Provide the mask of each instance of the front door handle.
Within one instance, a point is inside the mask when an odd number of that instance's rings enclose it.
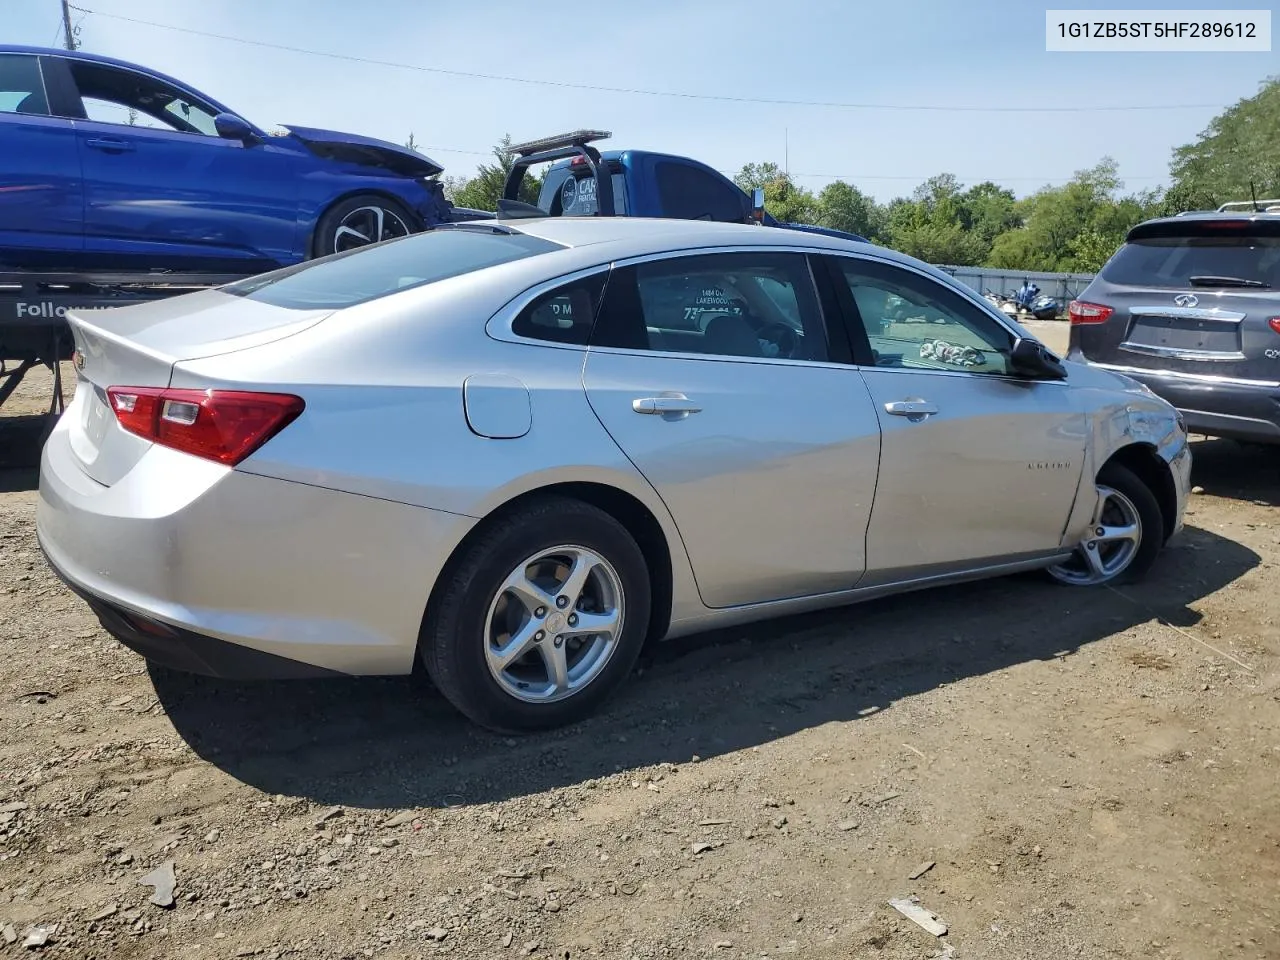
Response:
[[[939,412],[937,405],[931,402],[923,400],[906,400],[885,403],[884,408],[889,415],[904,416],[915,421],[922,420],[929,416]]]
[[[638,398],[632,401],[632,409],[637,413],[651,415],[660,415],[672,418],[677,418],[701,412],[702,407],[682,394],[675,394],[645,398]]]
[[[111,152],[125,152],[134,150],[133,144],[127,141],[111,138],[92,138],[85,140],[86,147]]]

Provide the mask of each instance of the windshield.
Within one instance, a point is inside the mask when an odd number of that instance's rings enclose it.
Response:
[[[598,212],[595,179],[585,167],[576,169],[566,166],[551,168],[546,175],[540,193],[538,206],[552,216],[590,216]],[[621,172],[614,172],[611,177],[613,186],[615,214],[622,216],[628,213],[626,201],[625,175]]]
[[[484,268],[564,248],[547,240],[518,233],[503,233],[488,229],[450,228],[433,230],[356,249],[229,284],[220,288],[224,292],[281,307],[300,309],[339,309]]]
[[[1176,287],[1200,286],[1205,287],[1242,285],[1228,281],[1245,281],[1250,287],[1259,283],[1271,288],[1280,287],[1280,237],[1245,236],[1151,238],[1125,244],[1104,267],[1101,275],[1107,281],[1122,285]]]

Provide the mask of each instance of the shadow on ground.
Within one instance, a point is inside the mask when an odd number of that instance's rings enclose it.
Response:
[[[737,751],[830,722],[850,721],[919,693],[1023,662],[1069,656],[1126,628],[1158,616],[1187,628],[1199,619],[1189,605],[1239,577],[1260,562],[1255,552],[1210,532],[1189,526],[1179,547],[1164,554],[1147,581],[1119,592],[1060,587],[1034,574],[940,589],[656,645],[646,653],[639,672],[602,714],[570,730],[516,739],[498,737],[466,723],[420,678],[238,684],[152,670],[156,692],[176,729],[199,755],[233,776],[268,793],[294,795],[355,808],[402,808],[475,804],[532,794],[639,767]]]
[[[1265,506],[1280,506],[1280,446],[1247,446],[1223,439],[1207,439],[1192,443],[1193,459],[1193,483],[1203,487],[1208,495],[1248,501]]]
[[[38,467],[42,444],[49,421],[46,415],[11,415],[0,417],[0,471],[21,473],[32,467]],[[5,478],[0,475],[0,483]]]
[[[38,488],[39,476],[38,468],[32,467],[20,468],[0,469],[0,493],[7,493],[31,491]]]

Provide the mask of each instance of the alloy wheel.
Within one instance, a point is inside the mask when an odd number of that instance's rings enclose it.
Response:
[[[1127,569],[1137,554],[1142,540],[1142,524],[1138,509],[1128,497],[1113,488],[1099,486],[1099,502],[1089,529],[1069,560],[1048,570],[1049,574],[1061,582],[1073,585],[1097,585],[1113,581]]]
[[[582,690],[601,674],[617,647],[624,623],[624,593],[619,574],[605,558],[582,546],[562,545],[541,551],[525,560],[507,575],[491,603],[485,621],[485,657],[491,676],[507,694],[527,703],[547,703],[562,700]]]
[[[331,253],[337,253],[385,240],[408,235],[411,231],[405,221],[392,210],[376,205],[357,207],[344,216],[333,235]]]

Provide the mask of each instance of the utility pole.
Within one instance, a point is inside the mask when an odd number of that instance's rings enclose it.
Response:
[[[69,5],[69,0],[61,0],[61,5],[63,21],[65,45],[67,50],[75,50],[76,46],[72,30]]]

